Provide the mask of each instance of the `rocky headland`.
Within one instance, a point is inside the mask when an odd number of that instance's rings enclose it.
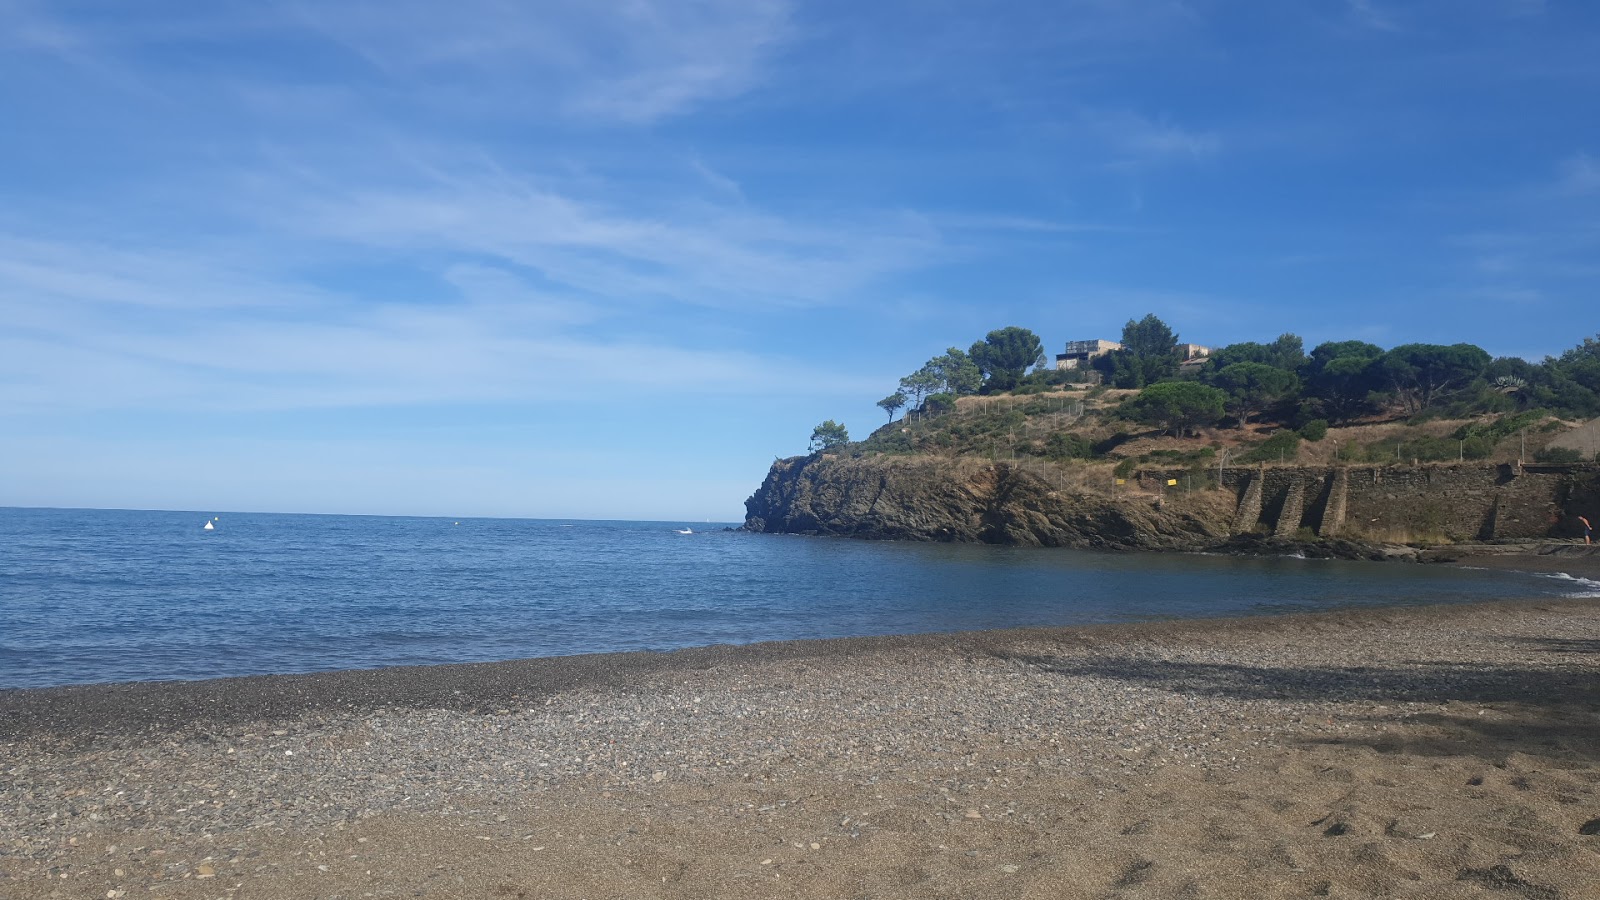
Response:
[[[819,453],[778,460],[747,503],[746,529],[759,532],[897,540],[967,542],[1114,550],[1283,552],[1350,558],[1418,558],[1439,547],[1470,548],[1518,547],[1524,555],[1552,543],[1571,543],[1575,509],[1600,496],[1600,472],[1591,467],[1513,467],[1491,465],[1239,468],[1198,489],[1183,472],[1144,472],[1126,479],[1114,479],[1109,467],[1067,468],[1025,461],[995,461],[969,456]]]
[[[820,454],[776,461],[762,485],[747,502],[746,528],[753,531],[881,539],[988,543],[1114,549],[1194,549],[1219,545],[1231,536],[1232,503],[1216,493],[1156,498],[1136,490],[1104,496],[1071,489],[1023,466],[962,457],[906,456],[847,457]]]

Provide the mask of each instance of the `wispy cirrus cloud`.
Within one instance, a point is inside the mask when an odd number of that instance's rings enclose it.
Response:
[[[1547,12],[1546,0],[1344,0],[1345,14],[1348,20],[1365,29],[1396,34],[1435,27],[1438,23],[1473,18],[1519,19],[1540,16]]]
[[[1127,109],[1090,109],[1083,112],[1079,119],[1082,128],[1094,139],[1100,142],[1113,157],[1113,166],[1132,167],[1196,161],[1212,157],[1222,151],[1222,138],[1214,131],[1184,127],[1164,116],[1152,117]]]
[[[1375,0],[1345,0],[1347,13],[1351,20],[1363,27],[1378,31],[1397,32],[1402,30],[1400,23],[1393,11],[1381,5]]]
[[[134,249],[0,240],[0,314],[13,326],[0,341],[0,382],[7,386],[1,406],[9,413],[97,409],[267,410],[547,400],[602,395],[619,390],[646,395],[656,388],[619,360],[672,371],[671,395],[777,395],[796,391],[863,390],[863,380],[744,350],[695,348],[624,326],[593,332],[584,328],[613,314],[575,296],[540,290],[513,271],[488,265],[453,264],[442,275],[450,288],[428,302],[387,301],[370,295],[293,287],[293,274],[275,270],[268,259],[216,269],[202,259],[146,258]],[[231,296],[226,316],[217,314],[217,288],[224,285]]]
[[[651,211],[618,199],[629,187],[586,179],[581,189],[600,196],[580,196],[574,188],[494,169],[470,168],[433,169],[400,183],[358,183],[339,187],[276,181],[258,197],[264,213],[304,237],[393,250],[444,252],[487,257],[534,272],[547,281],[588,295],[731,308],[837,304],[880,278],[929,264],[944,250],[942,234],[924,217],[910,213],[858,210],[820,217],[783,216],[738,202],[714,202],[692,197],[673,198]]]
[[[365,80],[384,103],[419,103],[444,112],[512,117],[533,110],[598,121],[646,123],[686,113],[706,103],[733,97],[760,85],[768,60],[792,38],[788,0],[637,0],[624,4],[596,4],[562,0],[532,4],[466,0],[445,4],[416,0],[335,0],[325,3],[273,0],[263,3],[222,0],[202,6],[158,0],[142,4],[136,20],[62,15],[47,5],[12,0],[0,8],[1,44],[49,54],[76,64],[108,65],[114,60],[139,60],[141,75],[186,91],[181,79],[193,76],[195,63],[162,58],[172,47],[203,47],[221,40],[246,40],[303,58],[303,68],[293,80],[302,89],[322,81],[348,84]],[[249,87],[253,72],[220,60],[210,67]],[[327,52],[338,47],[348,58]]]
[[[1567,158],[1561,163],[1558,188],[1561,192],[1572,195],[1588,194],[1600,191],[1600,161],[1586,152],[1579,152]]]

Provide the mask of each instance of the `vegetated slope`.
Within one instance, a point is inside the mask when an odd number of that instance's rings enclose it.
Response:
[[[1205,491],[1156,498],[1146,493],[1099,494],[1061,489],[1048,468],[965,457],[884,455],[856,457],[819,454],[777,461],[756,493],[747,502],[747,528],[754,531],[872,538],[1123,549],[1200,549],[1219,545],[1229,537],[1233,502],[1225,492]]]
[[[1389,527],[1415,500],[1384,489],[1390,509],[1368,510],[1359,530],[1342,527],[1353,468],[1367,469],[1373,486],[1387,476],[1434,501],[1481,504],[1484,522],[1527,523],[1497,486],[1451,483],[1450,466],[1504,467],[1521,473],[1524,463],[1579,464],[1587,450],[1550,444],[1557,435],[1600,411],[1600,336],[1538,366],[1467,345],[1410,344],[1388,349],[1358,341],[1326,342],[1306,353],[1298,336],[1284,333],[1271,343],[1243,342],[1209,350],[1184,343],[1154,314],[1126,323],[1120,343],[1088,355],[1057,357],[1076,366],[1048,370],[1038,336],[1014,326],[993,331],[967,351],[952,347],[900,381],[898,390],[877,403],[890,419],[862,441],[852,442],[843,423],[828,419],[811,433],[812,456],[779,461],[747,505],[751,530],[884,538],[1132,548],[1198,548],[1218,545],[1234,530],[1242,532],[1232,547],[1272,534],[1272,541],[1307,539],[1306,504],[1329,503],[1338,522],[1327,534],[1419,534],[1414,527]],[[1554,494],[1538,501],[1540,521],[1553,509],[1552,525],[1594,510]],[[1359,545],[1323,537],[1318,550],[1342,554],[1365,552]],[[1274,498],[1263,508],[1262,485],[1272,481]],[[1326,485],[1320,496],[1307,496],[1307,483]]]

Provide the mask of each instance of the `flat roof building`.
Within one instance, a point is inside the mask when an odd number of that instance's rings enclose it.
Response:
[[[1056,370],[1070,370],[1086,367],[1091,360],[1112,351],[1122,349],[1122,344],[1113,341],[1095,339],[1091,340],[1068,341],[1065,346],[1065,352],[1056,356]]]

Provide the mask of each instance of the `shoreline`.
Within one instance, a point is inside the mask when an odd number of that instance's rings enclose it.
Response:
[[[1132,641],[1177,641],[1215,631],[1238,635],[1287,627],[1366,627],[1380,623],[1445,618],[1472,609],[1581,607],[1598,602],[1587,598],[1546,597],[1459,603],[1349,607],[1312,611],[1106,623],[718,644],[659,651],[599,652],[493,661],[234,676],[204,679],[140,681],[0,689],[0,743],[45,737],[71,744],[145,734],[197,722],[230,726],[324,712],[350,713],[402,708],[483,711],[579,690],[626,690],[641,679],[712,670],[720,666],[796,661],[821,663],[905,652],[1004,653],[1017,646],[1042,642],[1071,647],[1111,646]],[[1457,567],[1513,568],[1504,557],[1471,557],[1444,563]]]
[[[1544,599],[899,637],[837,639],[410,669],[33,690],[0,696],[0,897],[297,898],[311,896],[580,897],[851,897],[1358,896],[1582,898],[1599,877],[1600,820],[1600,602]]]
[[[71,729],[52,701],[31,701],[21,695],[60,691],[58,700],[115,729],[153,724],[204,710],[221,721],[243,721],[240,717],[286,714],[318,692],[298,679],[332,679],[344,704],[362,709],[402,702],[403,706],[448,703],[445,684],[472,684],[480,703],[518,698],[514,689],[485,693],[485,683],[530,676],[545,691],[605,682],[607,660],[613,660],[621,673],[652,673],[686,658],[699,658],[698,666],[790,645],[818,645],[818,650],[772,650],[777,653],[834,652],[828,645],[862,642],[861,649],[901,647],[902,642],[938,642],[948,637],[1147,625],[1138,621],[1117,622],[850,637],[818,637],[621,652],[568,653],[564,655],[362,669],[325,669],[311,673],[262,673],[192,679],[164,679],[0,688],[0,741],[13,726],[23,730]],[[1369,557],[1308,557],[1363,562],[1444,565],[1458,569],[1487,569],[1600,580],[1600,545],[1548,543],[1464,544],[1411,549],[1407,554],[1375,554]],[[1292,615],[1319,615],[1313,611],[1195,618],[1163,618],[1149,623],[1226,623]],[[1243,551],[1227,552],[1227,556],[1277,558],[1316,544],[1274,543]],[[223,681],[238,687],[237,695],[222,695],[199,686]],[[1353,607],[1348,612],[1416,609],[1415,605],[1397,604],[1380,607]],[[462,670],[500,665],[505,672],[488,678]],[[1099,551],[1075,547],[1076,552],[1157,552],[1214,556],[1211,551]]]
[[[1507,547],[1492,545],[1472,545],[1432,548],[1423,553],[1421,562],[1437,562],[1459,566],[1544,574],[1561,573],[1591,579],[1600,579],[1600,545],[1589,545],[1565,543],[1544,543],[1535,545],[1514,545]]]
[[[775,657],[820,656],[935,646],[958,638],[984,644],[983,637],[1110,629],[1215,624],[1229,627],[1259,619],[1421,609],[1431,606],[1398,605],[1351,607],[1315,611],[992,629],[984,630],[762,641],[745,644],[700,645],[667,650],[611,651],[485,661],[328,670],[300,673],[263,673],[200,679],[146,680],[0,689],[0,742],[30,733],[105,733],[151,728],[205,714],[220,723],[242,722],[335,705],[353,709],[371,709],[394,705],[468,709],[519,700],[529,694],[626,683],[624,679],[680,667],[705,667],[769,654]],[[1509,545],[1457,545],[1419,549],[1414,556],[1388,556],[1357,561],[1441,565],[1600,580],[1600,547],[1547,542]],[[1109,551],[1080,550],[1084,552],[1187,553],[1167,550]],[[1489,603],[1521,603],[1525,598],[1510,597]],[[1269,557],[1287,554],[1251,552],[1243,555]],[[1477,604],[1436,604],[1440,609]],[[1525,599],[1527,603],[1563,598]],[[1273,546],[1286,551],[1298,545]]]

